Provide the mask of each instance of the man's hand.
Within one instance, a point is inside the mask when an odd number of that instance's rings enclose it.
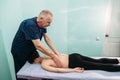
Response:
[[[73,71],[78,72],[83,72],[84,70],[84,68],[77,67],[73,69],[75,70]]]
[[[58,57],[60,53],[56,51],[57,52],[54,52]]]
[[[59,55],[54,54],[54,57],[52,58],[55,63],[57,66],[57,67],[62,68],[63,66],[61,61]]]

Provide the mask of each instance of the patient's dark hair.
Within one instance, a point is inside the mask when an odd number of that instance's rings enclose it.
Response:
[[[39,57],[39,53],[37,51],[33,51],[29,56],[28,58],[28,62],[32,64],[33,63],[35,59]]]

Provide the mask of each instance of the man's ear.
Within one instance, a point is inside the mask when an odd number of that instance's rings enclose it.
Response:
[[[39,22],[43,20],[44,18],[45,17],[41,16],[37,18],[37,22]]]

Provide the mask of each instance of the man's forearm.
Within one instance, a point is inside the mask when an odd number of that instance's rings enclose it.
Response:
[[[50,56],[52,59],[54,57],[53,53],[46,48],[47,47],[41,46],[37,46],[38,51],[39,50],[46,55]]]
[[[54,56],[51,51],[50,51],[43,45],[39,39],[35,39],[37,40],[32,40],[33,43],[37,50],[38,49],[39,50],[46,55],[51,56],[49,57],[54,57]]]
[[[45,34],[44,38],[47,44],[52,50],[54,53],[58,54],[58,52],[56,48],[54,47],[53,43],[50,38],[46,35]]]
[[[47,45],[52,49],[52,51],[56,54],[58,54],[58,51],[57,50],[51,42],[50,44]]]

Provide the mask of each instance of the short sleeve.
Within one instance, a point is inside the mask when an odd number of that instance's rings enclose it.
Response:
[[[47,33],[47,29],[45,27],[44,32],[45,33]]]
[[[23,27],[23,31],[25,35],[25,39],[28,40],[39,39],[39,36],[37,27],[34,26],[37,24],[33,23],[29,23],[31,24],[26,23]]]

